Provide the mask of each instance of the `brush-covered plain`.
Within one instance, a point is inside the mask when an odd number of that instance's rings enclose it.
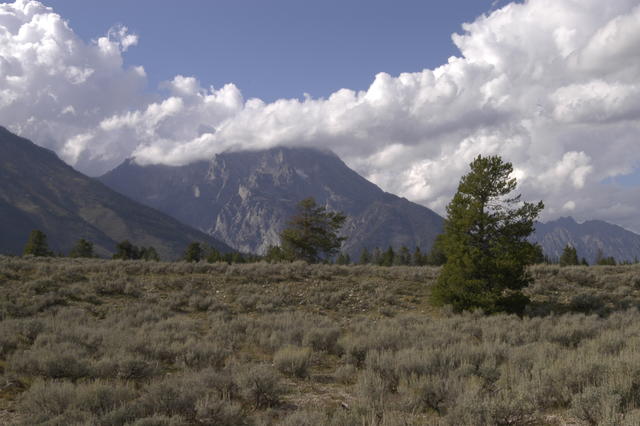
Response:
[[[530,270],[534,281],[525,291],[533,300],[524,317],[475,313],[457,314],[430,306],[429,293],[440,269],[428,267],[392,267],[257,263],[240,265],[0,257],[0,424],[95,425],[429,425],[511,425],[532,424],[638,425],[640,416],[640,265],[583,267],[534,266]]]

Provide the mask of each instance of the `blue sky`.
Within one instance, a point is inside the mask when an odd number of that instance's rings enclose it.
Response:
[[[178,74],[197,77],[203,85],[219,87],[231,81],[240,88],[245,97],[258,97],[266,101],[282,98],[301,98],[305,92],[315,97],[325,97],[340,88],[367,89],[377,73],[383,71],[393,75],[436,67],[446,62],[449,56],[460,54],[451,40],[452,33],[461,31],[461,25],[494,8],[491,0],[452,0],[444,1],[404,0],[326,0],[318,1],[284,0],[193,0],[180,2],[159,0],[44,0],[67,20],[76,33],[86,40],[94,39],[102,35],[115,24],[125,25],[140,37],[139,44],[126,53],[126,63],[145,66],[151,89]]]

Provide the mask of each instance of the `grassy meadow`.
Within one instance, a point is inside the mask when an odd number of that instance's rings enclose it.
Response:
[[[0,423],[34,425],[451,425],[640,425],[640,265],[579,267],[533,266],[530,271],[535,280],[525,292],[534,300],[524,317],[473,313],[457,314],[429,305],[429,292],[439,268],[281,264],[165,263],[130,261],[0,257]]]

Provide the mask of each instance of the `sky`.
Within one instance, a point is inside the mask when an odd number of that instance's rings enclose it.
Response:
[[[335,151],[348,165],[381,187],[442,213],[474,156],[499,154],[512,163],[524,198],[545,201],[544,220],[570,215],[579,220],[604,219],[640,233],[640,0],[593,0],[461,1],[340,1],[304,2],[292,0],[150,1],[22,0],[0,4],[0,124],[54,151],[69,164],[92,176],[100,175],[132,156],[141,164],[187,164],[228,150],[259,149],[280,145],[322,147]]]
[[[439,66],[458,51],[451,41],[451,34],[459,30],[462,22],[470,20],[492,8],[492,0],[452,0],[445,2],[426,2],[422,0],[335,0],[311,1],[289,0],[192,0],[185,2],[173,2],[162,0],[112,0],[108,2],[80,0],[53,0],[44,2],[65,18],[78,36],[85,40],[97,39],[115,25],[124,25],[139,37],[139,44],[124,57],[126,65],[144,64],[149,87],[153,88],[179,74],[197,77],[203,84],[220,87],[227,83],[234,83],[246,98],[257,97],[269,103],[281,98],[303,98],[305,93],[315,97],[325,97],[342,88],[365,91],[376,74],[384,71],[392,75]]]

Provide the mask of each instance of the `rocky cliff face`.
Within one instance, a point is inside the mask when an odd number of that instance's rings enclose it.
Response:
[[[579,224],[570,216],[545,223],[538,223],[532,240],[539,243],[543,247],[543,251],[551,258],[559,258],[565,246],[569,244],[575,247],[579,257],[584,257],[589,263],[595,263],[599,249],[604,257],[612,256],[620,262],[625,261],[633,261],[640,258],[640,236],[621,227],[599,220],[592,220]]]
[[[117,242],[127,239],[139,246],[154,246],[163,259],[177,259],[191,241],[198,241],[212,245],[224,251],[230,251],[229,247],[209,236],[185,225],[167,215],[133,201],[107,187],[103,184],[76,171],[58,158],[53,152],[40,147],[25,139],[18,137],[0,126],[0,254],[20,254],[32,229],[39,229],[47,234],[50,247],[56,252],[67,253],[78,239],[83,238],[93,241],[95,250],[99,255],[106,256],[113,252]]]
[[[227,153],[216,155],[210,162],[200,162],[180,167],[158,166],[140,166],[130,160],[100,178],[108,186],[140,202],[160,210],[225,242],[235,249],[263,254],[268,247],[279,243],[279,234],[295,211],[296,203],[307,197],[314,197],[318,203],[332,210],[343,211],[348,217],[343,233],[348,237],[343,250],[356,257],[363,248],[406,246],[412,248],[418,246],[427,251],[442,228],[442,218],[427,208],[385,192],[350,169],[334,153],[306,148],[280,148],[261,151]]]

